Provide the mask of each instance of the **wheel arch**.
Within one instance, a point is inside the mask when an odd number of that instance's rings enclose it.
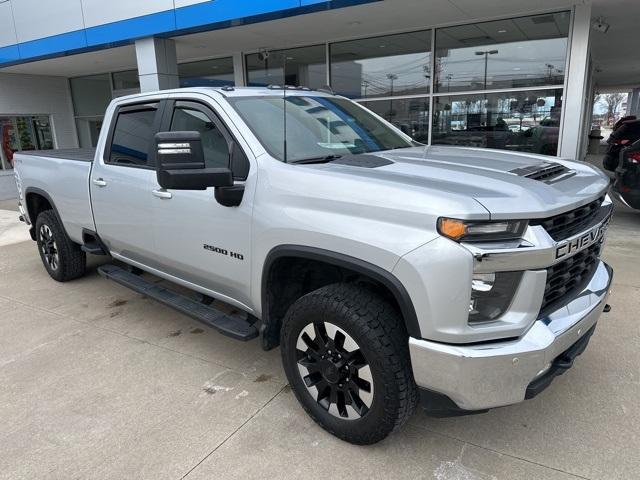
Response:
[[[384,288],[388,292],[395,303],[404,321],[408,334],[413,337],[421,338],[420,329],[417,315],[409,294],[398,278],[388,271],[378,266],[355,257],[315,247],[295,245],[282,245],[273,248],[267,255],[263,266],[261,284],[262,328],[261,328],[263,349],[268,350],[274,348],[279,345],[279,333],[281,322],[285,312],[275,313],[273,307],[271,286],[279,269],[278,265],[284,260],[313,262],[314,265],[320,265],[330,267],[355,274],[362,278],[367,279]],[[303,288],[302,295],[294,296],[294,300],[307,293]],[[293,302],[285,302],[287,309]]]
[[[28,187],[25,191],[25,200],[27,212],[31,223],[30,233],[31,237],[34,241],[36,240],[35,231],[35,223],[40,212],[51,209],[54,213],[64,232],[68,235],[66,228],[60,216],[56,206],[49,194],[40,188],[32,187]]]

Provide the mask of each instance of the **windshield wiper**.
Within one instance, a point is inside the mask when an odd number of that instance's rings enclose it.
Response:
[[[331,155],[316,157],[291,161],[288,163],[299,164],[306,164],[321,163],[325,163],[342,158],[342,155],[332,154]]]

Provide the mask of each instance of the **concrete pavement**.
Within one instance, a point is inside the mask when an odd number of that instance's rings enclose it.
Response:
[[[531,401],[474,416],[437,420],[418,412],[407,427],[376,446],[356,447],[337,440],[315,425],[299,407],[287,385],[280,363],[279,351],[263,352],[257,340],[245,344],[228,339],[173,311],[102,278],[95,273],[96,259],[86,278],[60,285],[46,275],[32,241],[6,241],[0,248],[0,396],[0,479],[129,478],[133,479],[296,478],[325,475],[361,478],[423,478],[443,480],[528,479],[636,479],[640,470],[640,324],[637,317],[640,310],[640,213],[622,208],[616,211],[604,257],[616,270],[611,312],[603,317],[587,351],[577,361],[573,369],[553,382],[549,389]],[[0,214],[0,233],[16,229],[15,212]]]
[[[0,201],[17,197],[17,191],[13,171],[5,171],[0,169]]]

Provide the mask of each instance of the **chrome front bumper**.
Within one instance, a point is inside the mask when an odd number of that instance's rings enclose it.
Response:
[[[613,272],[608,265],[600,261],[591,281],[563,307],[543,318],[536,320],[528,331],[516,340],[466,345],[452,345],[411,338],[409,342],[410,354],[415,380],[418,386],[447,396],[462,410],[482,410],[517,403],[524,400],[528,386],[547,372],[556,358],[572,346],[595,325],[608,299]]]

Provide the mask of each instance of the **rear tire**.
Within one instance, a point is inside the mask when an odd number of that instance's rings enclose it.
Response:
[[[68,237],[53,210],[45,210],[38,215],[35,226],[36,240],[41,259],[46,270],[53,279],[60,282],[66,282],[83,276],[86,270],[86,253]]]
[[[281,331],[281,349],[285,372],[296,397],[313,420],[330,433],[350,443],[364,445],[378,442],[403,425],[415,411],[418,395],[411,368],[408,347],[408,335],[400,316],[390,304],[368,288],[353,284],[341,283],[323,287],[304,296],[296,301],[286,314]]]

